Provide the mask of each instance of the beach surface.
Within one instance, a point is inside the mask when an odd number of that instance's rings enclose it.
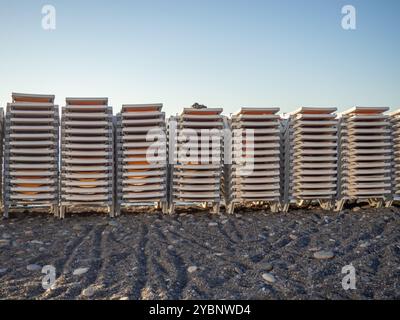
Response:
[[[296,210],[286,214],[272,214],[263,210],[243,209],[232,215],[212,215],[205,212],[188,210],[172,216],[163,215],[147,210],[137,214],[125,214],[117,219],[111,219],[101,213],[71,214],[63,221],[42,213],[13,213],[9,219],[0,219],[0,299],[115,299],[119,300],[136,299],[288,299],[400,299],[400,208],[373,209],[357,207],[339,213],[316,210]],[[344,290],[342,267],[354,266],[356,285],[354,290]],[[44,289],[42,283],[45,276],[42,272],[44,266],[52,266],[44,269],[56,271],[52,289]]]

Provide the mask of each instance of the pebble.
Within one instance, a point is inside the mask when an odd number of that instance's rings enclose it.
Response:
[[[9,241],[11,240],[1,239],[0,240],[0,248],[4,247],[9,246],[11,242]]]
[[[129,300],[129,297],[122,297],[118,300],[125,301]]]
[[[268,263],[264,265],[263,268],[264,269],[269,272],[270,271],[274,270],[273,269],[273,265],[269,263]]]
[[[6,233],[3,233],[2,238],[5,239],[10,239],[11,237],[12,236]]]
[[[360,244],[360,248],[367,248],[370,244],[367,242],[362,243]]]
[[[94,295],[95,291],[93,287],[89,287],[87,288],[82,291],[82,295],[88,297],[90,297]]]
[[[35,240],[30,241],[31,244],[43,245],[44,243],[41,241]]]
[[[190,266],[187,270],[189,273],[193,273],[197,271],[197,267],[195,266]]]
[[[266,282],[271,283],[275,283],[276,281],[275,277],[272,274],[268,273],[264,273],[262,276],[262,277]]]
[[[109,225],[114,227],[118,227],[119,225],[117,221],[111,220],[113,221],[111,221],[108,223]]]
[[[357,212],[361,211],[361,207],[354,207],[352,210],[353,212]]]
[[[6,268],[0,268],[0,275],[6,273],[8,269]]]
[[[222,224],[226,224],[228,221],[228,219],[223,220],[221,222]]]
[[[73,271],[73,275],[78,276],[86,273],[89,269],[90,268],[79,268]]]
[[[334,258],[335,255],[334,254],[332,251],[328,251],[322,250],[323,251],[318,251],[314,253],[314,258],[318,259],[319,260],[325,260]]]
[[[73,226],[73,230],[78,231],[80,231],[84,229],[84,227],[78,224],[76,224]]]
[[[218,223],[214,222],[210,222],[209,225],[211,227],[218,226]]]
[[[26,267],[28,271],[37,271],[42,269],[43,268],[39,265],[35,264],[31,264]]]
[[[47,251],[47,249],[43,247],[40,247],[39,250],[39,252],[43,252]]]
[[[296,235],[292,234],[290,234],[289,237],[291,240],[297,240],[298,238]]]
[[[170,251],[174,249],[175,248],[171,245],[169,245],[168,247],[168,251],[169,249]]]

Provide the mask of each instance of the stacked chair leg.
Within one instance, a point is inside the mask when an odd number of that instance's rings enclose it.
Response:
[[[112,218],[114,214],[114,161],[113,120],[112,107],[108,106],[108,98],[66,98],[66,107],[63,107],[61,124],[62,130],[61,139],[62,143],[61,148],[61,217],[65,218],[65,213],[68,208],[77,208],[85,210],[100,208],[106,209]]]
[[[340,141],[339,145],[340,155],[339,197],[336,210],[341,211],[346,201],[368,201],[371,206],[380,207],[391,197],[391,152],[392,148],[391,143],[390,116],[384,114],[389,108],[378,108],[356,107],[347,111],[342,114],[340,127]]]
[[[59,193],[59,111],[58,106],[54,105],[54,95],[33,95],[12,93],[13,102],[7,105],[5,124],[4,163],[4,216],[8,217],[10,209],[22,209],[46,207],[58,217]]]
[[[261,204],[265,206],[269,206],[272,212],[278,212],[280,209],[280,149],[280,116],[276,113],[280,110],[277,108],[242,108],[239,112],[232,116],[231,124],[232,138],[232,164],[230,172],[230,193],[229,202],[227,209],[227,213],[234,213],[235,206],[240,205],[248,205]]]
[[[155,105],[124,105],[120,114],[117,115],[117,149],[116,153],[117,157],[117,184],[116,188],[117,198],[117,214],[119,214],[121,209],[127,209],[133,207],[144,207],[154,206],[159,209],[164,213],[168,213],[167,192],[167,144],[165,122],[165,114],[162,110],[162,104]]]
[[[299,207],[315,203],[319,204],[322,209],[329,210],[333,209],[336,198],[337,190],[337,161],[338,157],[337,144],[338,121],[335,114],[336,108],[301,108],[290,115],[286,128],[285,137],[285,177],[284,211],[288,211],[290,203],[296,203]]]
[[[186,108],[180,116],[170,118],[169,127],[169,151],[172,158],[170,169],[170,177],[172,184],[169,194],[170,198],[170,213],[173,213],[177,206],[191,207],[192,206],[201,206],[204,208],[212,208],[212,213],[219,213],[222,198],[221,193],[222,176],[223,172],[222,146],[224,122],[224,118],[221,114],[223,109],[211,108]]]
[[[0,108],[0,166],[2,173],[3,173],[3,151],[4,133],[4,112],[3,108]],[[3,174],[1,174],[0,175],[0,204],[1,210],[5,211],[4,210],[3,201]]]

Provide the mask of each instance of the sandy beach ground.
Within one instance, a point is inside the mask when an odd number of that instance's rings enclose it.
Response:
[[[248,209],[232,216],[216,215],[191,210],[171,217],[147,211],[141,214],[126,214],[114,221],[101,214],[72,214],[62,221],[45,214],[20,213],[12,214],[9,220],[0,220],[0,299],[400,299],[400,208],[376,209],[363,209],[358,207],[338,213],[310,210],[299,210],[286,214],[275,214]],[[345,291],[342,287],[342,267],[352,264],[356,269],[356,290]],[[56,280],[53,290],[44,290],[42,286],[42,267],[48,265],[55,266]]]

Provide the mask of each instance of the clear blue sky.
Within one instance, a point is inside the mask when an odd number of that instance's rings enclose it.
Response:
[[[116,112],[123,103],[144,103],[161,102],[169,115],[195,102],[225,108],[225,115],[243,106],[256,106],[260,107],[279,106],[284,113],[300,106],[335,106],[342,110],[355,105],[400,107],[400,0],[156,0],[83,0],[0,0],[0,106],[9,102],[11,91],[55,94],[57,103],[63,106],[66,96],[108,96]],[[341,7],[347,4],[353,4],[357,10],[357,31],[344,31],[341,26]],[[41,28],[41,9],[44,4],[54,5],[57,11],[57,29],[50,32]]]

